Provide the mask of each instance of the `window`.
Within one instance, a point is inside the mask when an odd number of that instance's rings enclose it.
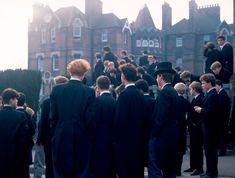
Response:
[[[126,30],[124,33],[124,44],[127,44],[128,40],[128,34]]]
[[[182,58],[177,58],[176,61],[176,66],[179,66],[181,69],[183,64]]]
[[[59,69],[59,60],[58,55],[53,55],[52,58],[52,67],[53,71],[58,71]]]
[[[142,47],[148,47],[148,40],[143,40],[142,43]]]
[[[101,37],[102,42],[107,42],[108,40],[108,35],[107,31],[103,31]]]
[[[229,36],[230,33],[229,33],[228,29],[224,28],[222,28],[221,32],[220,30],[220,35],[224,36],[225,38],[226,40],[228,35]]]
[[[182,47],[183,46],[183,42],[182,37],[177,37],[176,40],[176,47]]]
[[[141,40],[136,40],[136,45],[137,47],[141,47]]]
[[[43,57],[42,56],[38,56],[37,59],[37,68],[39,71],[43,71]]]
[[[153,40],[149,40],[148,44],[149,42],[149,47],[154,47],[154,41]]]
[[[46,42],[46,29],[42,29],[41,32],[41,44],[45,44]]]
[[[51,31],[51,42],[55,42],[56,36],[56,28],[52,28]]]
[[[76,18],[73,23],[73,35],[74,39],[81,39],[81,34],[82,30],[81,32],[83,24],[81,20],[78,18]]]

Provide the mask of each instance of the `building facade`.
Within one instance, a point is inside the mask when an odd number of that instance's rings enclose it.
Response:
[[[44,78],[61,74],[66,74],[66,69],[67,63],[76,58],[84,58],[90,60],[92,67],[94,64],[94,54],[101,51],[104,46],[109,45],[115,54],[119,55],[121,50],[126,50],[138,57],[145,51],[157,56],[157,61],[171,61],[174,66],[180,66],[183,70],[186,69],[198,74],[203,72],[204,57],[203,56],[204,44],[207,40],[216,43],[216,36],[223,35],[227,37],[228,41],[232,41],[232,25],[220,20],[220,7],[217,5],[209,5],[205,7],[198,7],[195,0],[189,0],[189,19],[183,19],[172,26],[172,10],[169,4],[165,2],[162,6],[162,31],[156,28],[148,8],[146,5],[140,10],[135,22],[129,23],[128,18],[121,19],[112,13],[104,14],[102,10],[102,2],[99,0],[85,0],[85,14],[74,6],[61,8],[54,12],[50,7],[40,4],[33,5],[33,20],[29,22],[28,35],[28,68],[42,71]]]

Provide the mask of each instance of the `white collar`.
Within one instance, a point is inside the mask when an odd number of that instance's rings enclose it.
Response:
[[[107,93],[108,94],[110,94],[110,91],[106,90],[104,92],[103,90],[100,94],[100,96]]]
[[[216,87],[213,87],[209,89],[206,93],[208,93],[213,89]]]
[[[70,80],[83,81],[77,78],[75,78],[71,76]]]
[[[16,109],[24,109],[24,107],[22,106],[17,106]]]
[[[196,99],[200,94],[200,93],[196,95],[193,97]]]
[[[128,83],[130,84],[126,84],[125,87],[126,88],[130,86],[135,86],[135,84],[133,83]]]

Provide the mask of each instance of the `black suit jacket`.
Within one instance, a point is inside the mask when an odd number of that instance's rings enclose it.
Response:
[[[52,150],[54,161],[54,165],[58,172],[63,175],[68,174],[75,172],[79,175],[87,175],[87,171],[88,167],[90,152],[89,127],[89,122],[86,114],[90,112],[89,110],[95,98],[95,94],[94,90],[85,85],[80,81],[74,80],[70,80],[69,82],[64,84],[58,85],[54,87],[50,96],[51,104],[51,116],[50,121],[52,132]]]
[[[204,99],[204,95],[205,94],[201,93],[195,98],[194,97],[191,103],[191,106],[190,111],[188,117],[188,121],[189,129],[194,126],[199,126],[201,122],[201,118],[199,113],[195,112],[194,106],[200,106],[201,108]]]
[[[50,146],[51,144],[51,138],[50,125],[49,121],[50,105],[50,98],[46,98],[41,105],[41,117],[39,123],[38,131],[37,144],[41,144],[45,146]]]
[[[219,113],[220,111],[219,116],[219,126],[222,127],[226,127],[226,128],[228,127],[228,123],[230,114],[231,107],[230,103],[231,105],[230,99],[228,95],[224,89],[223,89],[218,93],[219,101]]]
[[[177,93],[171,85],[172,84],[166,84],[157,97],[157,101],[155,105],[153,116],[154,121],[154,125],[152,131],[152,139],[155,139],[154,144],[150,146],[150,150],[154,150],[156,152],[155,159],[159,168],[164,170],[167,169],[171,170],[171,171],[175,169],[176,161],[176,155],[178,150],[179,134],[179,124],[180,120],[179,115],[180,105],[179,98]]]
[[[91,116],[91,121],[93,125],[93,131],[94,138],[92,151],[91,158],[91,171],[93,176],[95,177],[110,178],[113,172],[112,171],[113,160],[112,147],[112,129],[114,118],[115,109],[116,105],[116,100],[112,97],[110,93],[105,93],[95,99],[92,109]]]
[[[17,177],[21,178],[25,178],[26,174],[25,170],[27,170],[28,164],[28,156],[26,151],[28,146],[29,138],[29,129],[27,120],[24,113],[19,111],[17,111],[13,108],[8,106],[0,110],[0,144],[1,142],[0,151],[0,177],[5,178],[13,178]]]
[[[96,81],[96,80],[99,76],[103,74],[104,68],[104,66],[102,60],[100,59],[96,64],[94,68],[94,81]]]
[[[115,119],[114,124],[114,134],[115,150],[117,171],[120,177],[124,176],[123,170],[125,170],[126,174],[132,177],[143,177],[143,169],[144,165],[143,158],[144,153],[145,131],[146,121],[144,117],[144,108],[143,110],[144,102],[144,96],[139,92],[135,86],[129,86],[122,91],[118,98],[117,103]]]
[[[222,61],[222,66],[229,70],[232,74],[233,72],[233,47],[230,45],[232,44],[226,43],[223,47],[221,51],[222,55],[222,58],[221,63]]]

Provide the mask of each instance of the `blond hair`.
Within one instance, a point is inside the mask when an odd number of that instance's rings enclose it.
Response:
[[[67,65],[67,69],[70,74],[73,75],[83,76],[86,72],[90,70],[90,65],[88,61],[84,59],[76,59],[72,61]]]
[[[210,67],[211,70],[216,70],[214,69],[221,68],[222,67],[221,63],[218,61],[216,61],[212,63]]]
[[[186,93],[186,85],[184,83],[180,82],[180,83],[175,84],[174,88],[177,92],[178,94],[182,95]]]

